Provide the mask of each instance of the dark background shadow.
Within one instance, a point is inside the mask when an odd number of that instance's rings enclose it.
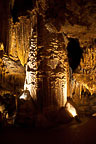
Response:
[[[76,68],[77,68],[80,63],[80,59],[82,58],[82,54],[83,52],[80,46],[80,44],[78,40],[79,39],[69,38],[68,39],[69,41],[67,47],[68,55],[69,65],[72,69],[73,73],[74,72]]]

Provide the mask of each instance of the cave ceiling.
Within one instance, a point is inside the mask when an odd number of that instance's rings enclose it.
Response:
[[[96,21],[96,2],[93,0],[71,0],[38,0],[37,2],[30,0],[28,2],[25,0],[20,0],[22,1],[16,0],[14,1],[14,5],[11,11],[14,21],[14,22],[18,20],[18,16],[27,14],[27,10],[29,10],[33,9],[34,6],[32,5],[36,5],[38,13],[43,16],[44,20],[45,20],[46,26],[50,31],[54,32],[62,32],[66,33],[69,37],[75,37],[79,39],[81,41],[88,41],[91,39],[92,39],[96,38],[96,29],[95,25]]]
[[[3,40],[5,44],[6,38],[8,36],[4,36],[4,32],[7,31],[8,27],[7,28],[8,23],[8,19],[10,15],[12,15],[14,23],[17,21],[18,21],[18,17],[23,16],[28,14],[28,10],[32,10],[36,5],[38,13],[43,16],[44,20],[45,20],[46,26],[50,31],[54,32],[62,32],[66,33],[69,37],[74,37],[78,38],[81,43],[83,43],[83,41],[86,43],[85,41],[90,41],[90,39],[95,39],[96,37],[96,29],[95,25],[96,21],[96,1],[92,0],[69,0],[36,0],[27,0],[29,1],[23,0],[7,0],[9,1],[4,0],[0,0],[0,17],[1,21],[0,28],[0,32],[2,36],[0,36],[1,41]],[[2,26],[4,25],[6,26],[6,30],[3,30]]]

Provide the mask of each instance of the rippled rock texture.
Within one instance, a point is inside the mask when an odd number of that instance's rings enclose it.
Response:
[[[20,62],[21,61],[14,61],[11,59],[6,55],[1,58],[3,59],[0,59],[0,87],[1,91],[5,89],[6,90],[10,90],[14,92],[15,93],[19,91],[19,89],[23,88],[25,76],[25,72],[23,67]]]

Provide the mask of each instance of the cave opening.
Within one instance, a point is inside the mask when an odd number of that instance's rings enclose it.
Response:
[[[83,52],[80,46],[80,44],[78,40],[79,39],[73,38],[68,38],[69,41],[67,47],[68,57],[69,65],[72,69],[73,73],[74,72],[80,63],[80,59],[82,58],[82,54]]]

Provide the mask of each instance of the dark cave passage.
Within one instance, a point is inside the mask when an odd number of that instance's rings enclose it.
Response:
[[[70,38],[68,39],[69,41],[67,48],[68,54],[69,65],[72,69],[73,72],[76,68],[77,68],[80,63],[80,59],[82,58],[82,48],[81,50],[80,45],[78,39]]]

